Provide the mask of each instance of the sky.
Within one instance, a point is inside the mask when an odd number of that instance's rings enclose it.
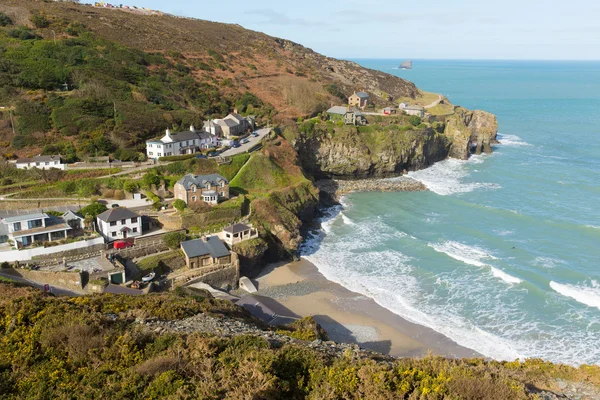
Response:
[[[242,1],[238,0],[112,0],[117,4],[133,5],[206,20],[239,24],[246,28],[294,41],[328,56],[348,59],[369,58],[420,59],[503,59],[600,60],[600,0],[443,0],[410,1],[394,0],[303,0],[299,1],[265,0]]]

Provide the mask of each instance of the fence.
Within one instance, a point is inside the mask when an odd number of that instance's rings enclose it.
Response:
[[[50,256],[47,258],[58,259],[57,253],[64,253],[62,252],[78,249],[83,249],[104,243],[104,238],[100,237],[91,240],[81,241],[46,248],[42,247],[30,248],[32,249],[5,251],[7,252],[0,252],[0,262],[28,261],[40,256]],[[91,256],[87,252],[72,257],[90,258]],[[42,259],[33,261],[37,264],[40,264],[46,262]],[[71,258],[70,261],[74,261]]]

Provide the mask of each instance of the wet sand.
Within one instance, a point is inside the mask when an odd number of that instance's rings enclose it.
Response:
[[[330,339],[339,342],[358,343],[361,347],[398,357],[417,357],[432,354],[453,357],[482,357],[478,353],[457,344],[443,335],[428,328],[410,322],[379,305],[372,299],[349,290],[336,283],[327,280],[312,263],[303,260],[286,264],[275,264],[266,268],[257,279],[259,294],[271,297],[298,316],[313,316],[328,333]]]

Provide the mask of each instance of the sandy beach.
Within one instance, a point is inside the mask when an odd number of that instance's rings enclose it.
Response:
[[[428,328],[410,322],[393,313],[366,296],[350,291],[338,284],[327,280],[313,264],[303,259],[289,264],[274,264],[265,269],[257,279],[259,294],[275,299],[296,316],[313,316],[327,331],[331,340],[338,342],[356,343],[362,347],[397,357],[415,357],[433,354],[451,357],[482,357],[478,353],[458,345],[448,338]]]

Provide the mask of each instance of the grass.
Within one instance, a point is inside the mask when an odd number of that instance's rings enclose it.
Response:
[[[225,177],[229,181],[233,180],[234,178],[240,170],[246,163],[249,159],[251,155],[244,153],[236,155],[234,157],[233,155],[231,164],[226,165],[226,164],[218,166],[218,173]]]
[[[426,112],[433,115],[449,115],[454,113],[454,106],[451,104],[439,104],[434,107],[427,109]]]
[[[400,97],[394,101],[399,104],[405,102],[411,105],[415,105],[426,106],[432,103],[438,99],[439,94],[435,93],[427,92],[419,90],[420,95],[415,99],[408,97]]]

